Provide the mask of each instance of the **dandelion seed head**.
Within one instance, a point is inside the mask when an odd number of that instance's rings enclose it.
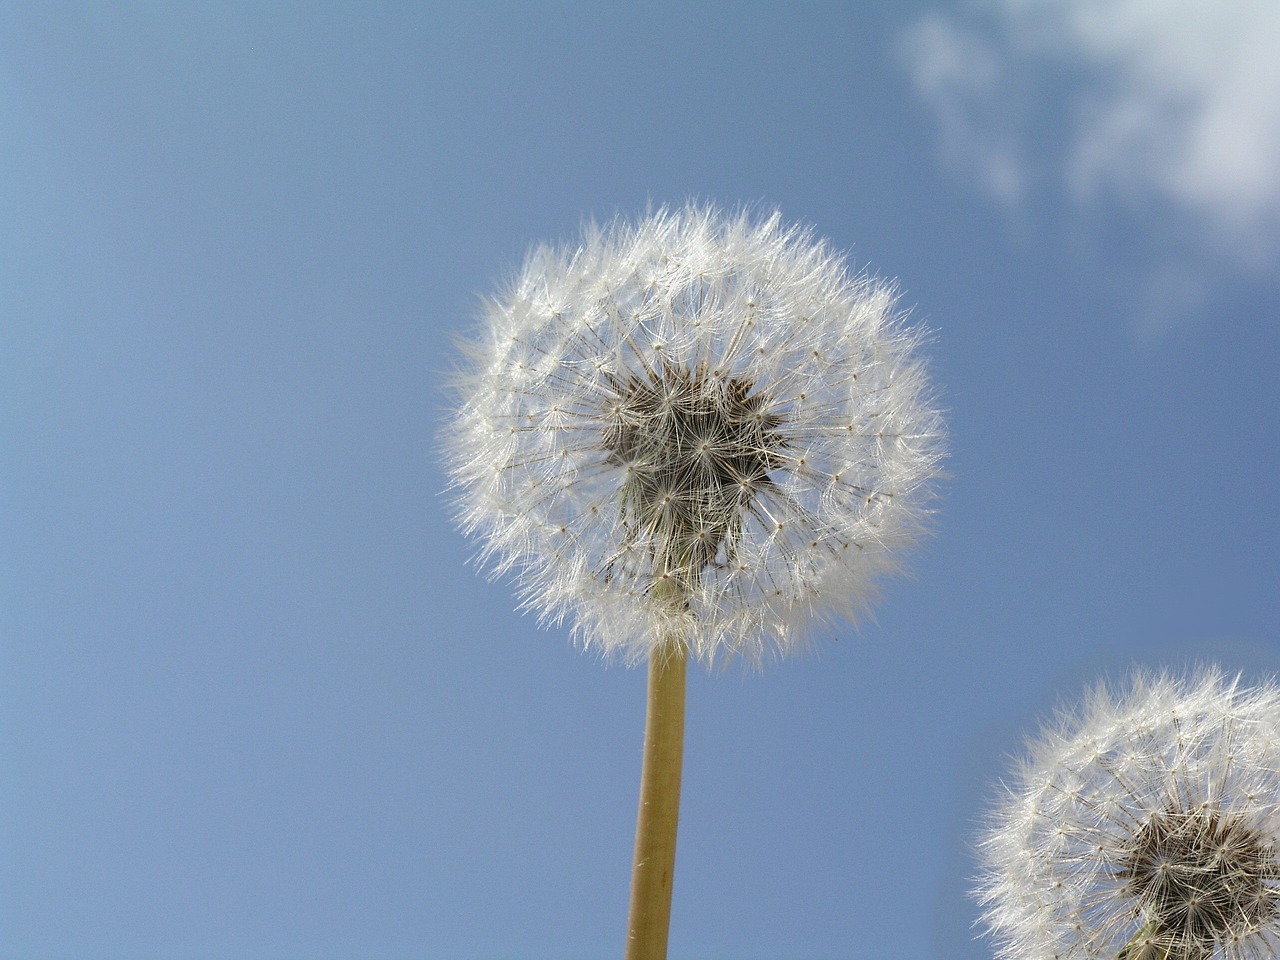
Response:
[[[815,624],[859,615],[875,596],[877,578],[898,568],[903,550],[924,532],[944,434],[917,354],[918,336],[903,323],[892,285],[850,272],[845,261],[804,229],[784,225],[779,216],[725,215],[711,207],[690,206],[587,229],[575,246],[536,248],[509,287],[486,301],[481,326],[458,382],[461,403],[444,436],[461,525],[481,541],[481,558],[495,574],[515,573],[525,604],[550,622],[570,621],[581,644],[635,662],[674,637],[706,664],[736,655],[754,661],[804,645]]]
[[[1280,689],[1271,683],[1249,688],[1215,668],[1205,667],[1188,676],[1138,674],[1126,692],[1095,688],[1079,712],[1064,716],[1035,740],[980,845],[984,869],[977,892],[1001,957],[1025,960],[1139,960],[1260,960],[1280,956]]]

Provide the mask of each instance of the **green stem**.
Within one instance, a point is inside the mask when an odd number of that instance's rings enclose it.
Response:
[[[1167,960],[1167,950],[1152,943],[1151,940],[1158,930],[1158,925],[1155,920],[1148,920],[1121,949],[1117,955],[1116,960]]]
[[[1196,944],[1185,945],[1180,949],[1176,949],[1161,937],[1162,927],[1156,918],[1147,920],[1117,954],[1116,960],[1210,960],[1213,950],[1202,945]]]
[[[644,746],[631,895],[626,960],[666,960],[671,905],[682,768],[687,657],[682,643],[667,643],[655,649],[650,658]]]

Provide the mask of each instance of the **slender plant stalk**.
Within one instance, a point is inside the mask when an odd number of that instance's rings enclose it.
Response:
[[[1152,947],[1145,947],[1144,943],[1148,940],[1158,931],[1159,927],[1155,920],[1148,920],[1133,936],[1117,955],[1116,960],[1168,960],[1168,952],[1164,949]]]
[[[1178,949],[1165,945],[1150,944],[1149,941],[1157,936],[1161,931],[1161,925],[1156,919],[1150,919],[1143,925],[1118,953],[1116,960],[1210,960],[1213,950],[1211,945],[1192,943]]]
[[[654,649],[649,662],[646,721],[626,955],[626,960],[666,960],[675,858],[682,766],[687,656],[683,644],[667,643]]]

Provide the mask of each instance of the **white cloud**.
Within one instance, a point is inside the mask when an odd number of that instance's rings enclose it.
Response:
[[[1036,189],[1063,190],[1083,207],[1118,200],[1165,212],[1185,233],[1184,246],[1225,258],[1236,266],[1258,269],[1280,258],[1280,3],[1275,0],[986,0],[954,14],[933,13],[917,21],[905,35],[901,52],[919,94],[937,113],[947,155],[972,169],[986,189],[1007,205],[1018,206]]]
[[[953,160],[971,163],[986,189],[1009,205],[1021,200],[1025,191],[1023,164],[1017,154],[1016,132],[999,114],[1006,71],[993,46],[977,33],[935,15],[918,22],[906,39],[906,57],[918,92],[935,108],[941,126],[946,151]]]

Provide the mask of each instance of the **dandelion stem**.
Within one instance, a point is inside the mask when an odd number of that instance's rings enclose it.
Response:
[[[644,745],[632,883],[626,960],[665,960],[671,907],[682,767],[687,655],[683,644],[670,642],[656,647],[650,657]]]
[[[1150,919],[1142,926],[1117,954],[1116,960],[1210,960],[1213,952],[1213,946],[1194,942],[1176,946],[1171,943],[1168,933],[1157,919]]]
[[[1169,954],[1167,948],[1157,945],[1155,939],[1161,928],[1155,919],[1147,921],[1122,948],[1117,955],[1116,960],[1168,960]]]

